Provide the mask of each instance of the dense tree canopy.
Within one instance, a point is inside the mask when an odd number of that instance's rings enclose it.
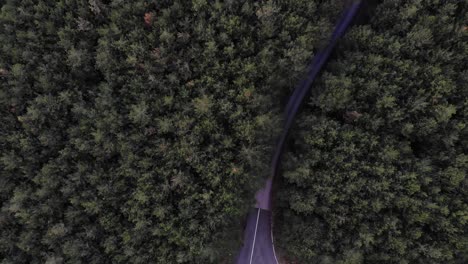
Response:
[[[232,0],[134,0],[0,0],[0,263],[230,263],[242,239],[241,220],[253,202],[253,194],[267,176],[275,139],[281,127],[281,115],[288,96],[301,76],[308,61],[326,41],[343,5],[343,0],[236,1]],[[370,20],[354,27],[340,44],[294,127],[276,196],[275,239],[282,252],[304,263],[466,263],[468,259],[468,180],[465,175],[468,170],[468,85],[466,27],[468,19],[466,1],[420,0],[384,0],[373,9]]]
[[[174,1],[40,0],[5,0],[1,3],[0,20],[0,255],[1,263],[216,263],[232,257],[241,240],[240,220],[252,203],[253,193],[267,175],[275,135],[278,131],[281,106],[317,46],[323,42],[341,8],[340,1],[244,1],[178,0]]]
[[[468,126],[468,74],[467,67],[468,49],[466,24],[468,7],[466,1],[412,0],[386,0],[377,6],[368,24],[356,26],[347,35],[335,57],[329,64],[321,79],[316,92],[311,96],[298,121],[291,138],[291,144],[277,196],[276,237],[281,249],[302,263],[468,263]]]

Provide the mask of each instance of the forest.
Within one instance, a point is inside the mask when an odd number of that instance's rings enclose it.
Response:
[[[242,242],[243,219],[254,202],[254,193],[268,176],[270,161],[282,121],[284,108],[295,85],[301,80],[308,62],[326,43],[346,0],[133,0],[0,0],[0,263],[232,263]],[[300,112],[289,138],[280,176],[275,182],[274,227],[275,244],[282,256],[294,263],[468,263],[468,41],[468,3],[464,0],[381,0],[368,7],[369,14],[358,19],[340,43]]]
[[[468,169],[468,81],[466,29],[461,26],[468,21],[466,2],[434,1],[385,1],[376,7],[369,22],[355,27],[348,32],[334,59],[330,61],[315,91],[300,114],[292,136],[277,196],[277,239],[283,249],[302,263],[468,263],[468,180],[466,176]]]

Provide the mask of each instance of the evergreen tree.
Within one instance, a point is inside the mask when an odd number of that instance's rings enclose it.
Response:
[[[311,97],[299,120],[292,136],[292,144],[284,170],[284,177],[279,186],[276,238],[283,251],[305,263],[466,263],[468,259],[468,205],[467,201],[468,135],[466,124],[468,119],[467,52],[466,32],[467,4],[462,1],[409,1],[391,0],[378,5],[368,24],[353,27],[342,43],[335,59],[330,62],[319,83],[317,92]]]
[[[241,220],[253,202],[254,192],[266,177],[275,136],[278,132],[282,98],[290,92],[324,33],[330,31],[331,23],[340,11],[338,0],[325,3],[300,0],[277,3],[273,1],[112,1],[96,0],[18,1],[1,1],[0,22],[0,122],[0,259],[2,263],[217,263],[232,258],[241,241]]]

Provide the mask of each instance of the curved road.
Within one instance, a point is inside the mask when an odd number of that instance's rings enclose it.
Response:
[[[285,113],[286,117],[284,128],[276,147],[271,166],[272,171],[264,187],[257,192],[256,197],[256,207],[248,214],[247,223],[244,232],[244,242],[236,261],[237,264],[277,264],[278,262],[275,251],[272,233],[271,192],[272,180],[277,174],[286,139],[295,117],[306,95],[310,89],[311,85],[323,67],[337,43],[338,39],[342,36],[351,23],[352,20],[361,5],[361,1],[353,1],[344,11],[336,27],[326,48],[318,52],[308,67],[307,76],[295,89],[288,102]]]

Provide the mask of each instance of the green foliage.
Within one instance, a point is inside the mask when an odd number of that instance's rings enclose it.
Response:
[[[275,137],[279,134],[281,108],[313,54],[328,39],[331,28],[342,8],[343,1],[237,1],[199,0],[187,1],[13,0],[0,2],[0,248],[0,262],[5,263],[222,263],[231,261],[242,240],[241,219],[252,204],[254,193],[267,175]],[[276,239],[284,251],[306,263],[462,263],[467,261],[468,206],[466,202],[468,160],[467,151],[468,82],[466,66],[466,4],[461,1],[419,0],[410,1],[386,0],[379,4],[369,23],[354,28],[343,41],[319,83],[321,94],[311,97],[294,131],[277,202]]]
[[[307,263],[466,263],[468,259],[468,227],[466,219],[468,212],[468,181],[467,174],[468,133],[466,122],[468,118],[468,89],[466,78],[467,43],[462,39],[466,37],[466,22],[467,6],[465,2],[437,1],[409,1],[391,0],[379,4],[368,25],[356,26],[349,32],[320,81],[318,89],[324,92],[310,98],[309,104],[300,116],[293,134],[291,150],[288,154],[277,202],[276,241],[285,252]]]
[[[77,1],[71,0],[27,1],[0,1],[0,82],[0,263],[217,263],[232,258],[242,239],[241,220],[253,202],[254,192],[267,176],[274,138],[278,132],[281,101],[293,88],[324,32],[330,32],[331,22],[339,12],[335,5],[301,1],[276,2],[195,0],[191,1]]]

